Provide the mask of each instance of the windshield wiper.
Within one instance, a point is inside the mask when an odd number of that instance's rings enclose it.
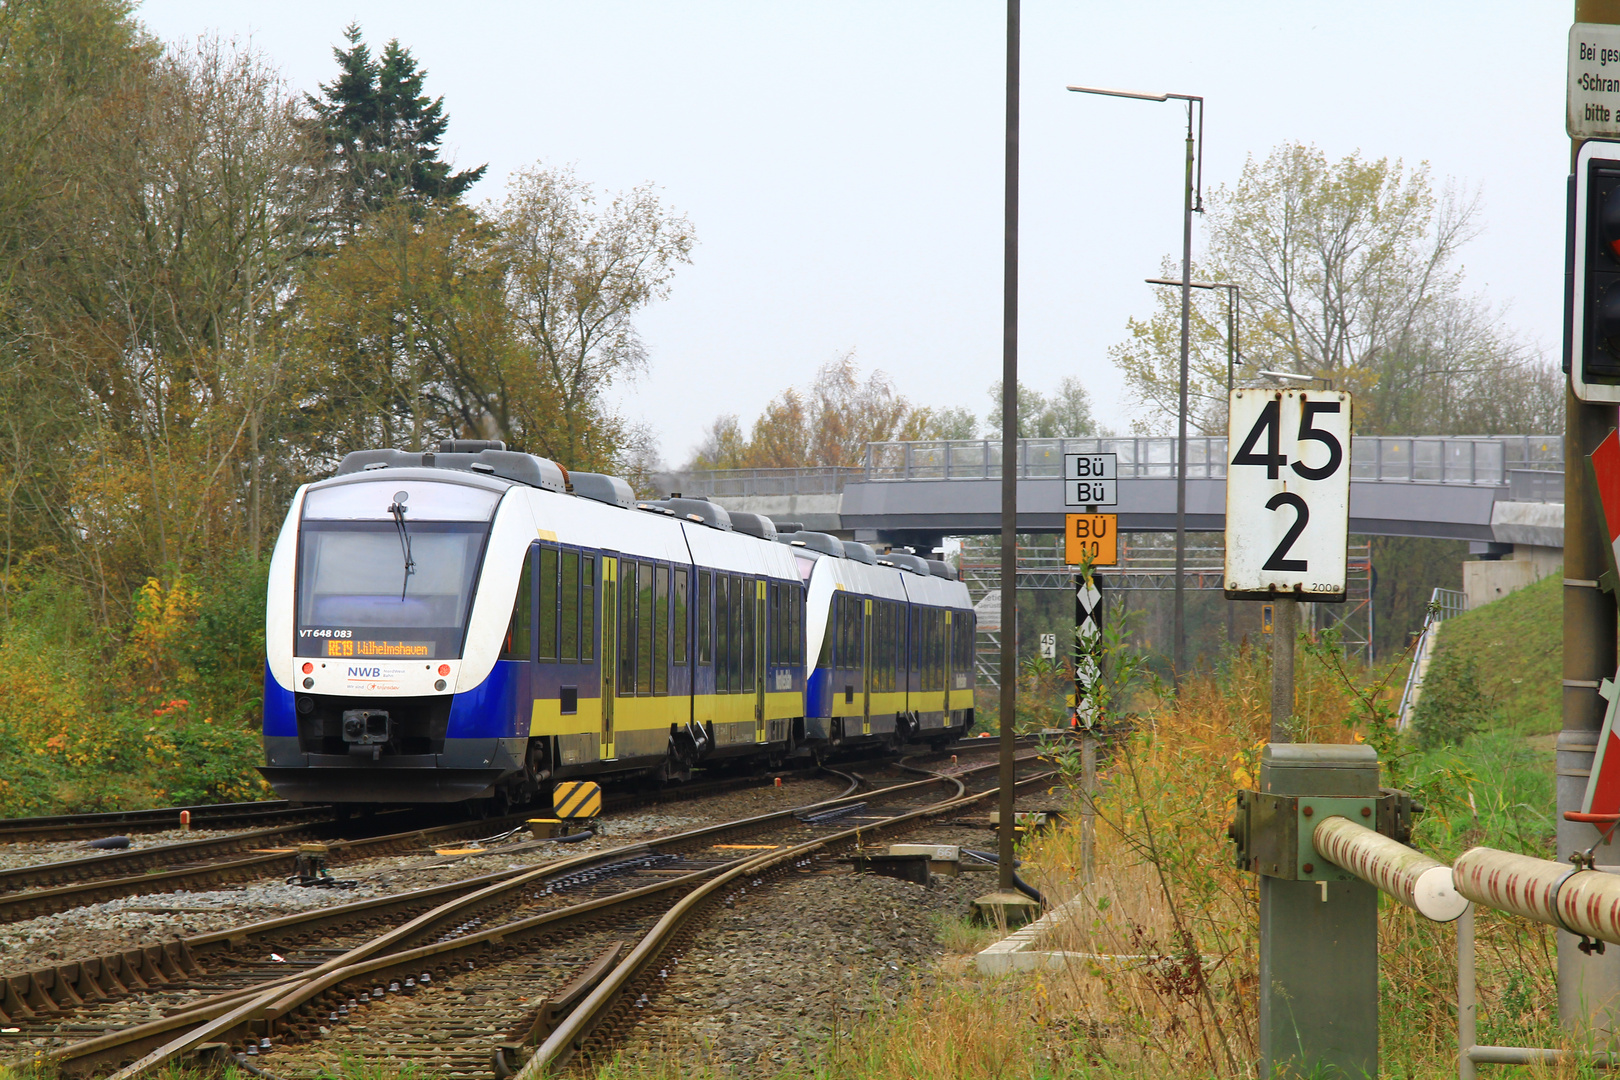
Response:
[[[405,519],[405,503],[408,498],[408,493],[402,491],[395,494],[395,501],[387,508],[394,519],[398,536],[401,544],[404,563],[404,575],[402,580],[401,601],[405,600],[409,577],[415,573],[415,566],[411,546],[411,539]]]

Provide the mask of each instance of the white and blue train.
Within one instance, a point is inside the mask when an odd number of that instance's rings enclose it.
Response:
[[[493,799],[504,805],[530,802],[556,778],[644,773],[684,779],[693,767],[745,758],[765,763],[956,739],[973,726],[973,613],[966,588],[947,565],[810,532],[778,532],[771,520],[691,498],[638,502],[622,478],[566,471],[554,462],[483,441],[457,440],[426,454],[374,449],[347,454],[334,476],[298,489],[274,550],[268,584],[262,773],[282,796],[297,801],[380,804]]]

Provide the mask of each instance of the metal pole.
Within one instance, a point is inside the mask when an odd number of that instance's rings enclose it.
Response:
[[[1615,406],[1582,403],[1566,388],[1565,446],[1562,730],[1557,741],[1556,835],[1558,860],[1589,847],[1598,836],[1592,825],[1563,821],[1564,811],[1581,809],[1605,705],[1597,690],[1600,681],[1615,675],[1617,612],[1614,594],[1601,591],[1596,582],[1606,568],[1602,541],[1606,534],[1585,460],[1616,422]],[[1602,1042],[1615,1027],[1613,1009],[1620,996],[1620,950],[1589,956],[1578,951],[1576,937],[1561,931],[1557,935],[1559,1013],[1564,1029],[1581,1031]],[[1620,24],[1620,0],[1575,0],[1575,22]],[[1597,854],[1600,861],[1614,864],[1613,848],[1606,845]],[[1579,148],[1578,141],[1571,146],[1571,165]]]
[[[1095,821],[1094,798],[1096,787],[1096,737],[1089,728],[1083,736],[1082,753],[1082,785],[1083,797],[1081,843],[1082,884],[1090,884],[1093,879],[1093,868]]]
[[[1238,286],[1229,284],[1226,288],[1228,300],[1227,304],[1228,324],[1228,370],[1227,387],[1229,404],[1234,386],[1234,364],[1236,340],[1236,304],[1238,293]],[[1227,641],[1229,645],[1235,638],[1235,601],[1225,599]]]
[[[1006,111],[1004,205],[1004,306],[1002,400],[1001,538],[1001,593],[1002,629],[1000,675],[1000,731],[998,880],[1000,892],[1012,892],[1014,887],[1015,802],[1014,798],[1017,655],[1014,629],[1016,625],[1016,525],[1018,398],[1017,338],[1020,0],[1007,0]]]
[[[1457,985],[1458,1007],[1458,1080],[1477,1080],[1477,1070],[1470,1054],[1477,1041],[1476,1027],[1477,1003],[1475,980],[1475,957],[1474,908],[1471,902],[1457,921],[1457,947],[1458,969]]]
[[[1188,370],[1190,327],[1190,268],[1195,154],[1193,120],[1193,101],[1187,102],[1187,125],[1184,200],[1184,234],[1181,291],[1181,325],[1178,410],[1175,569],[1173,610],[1172,683],[1179,688],[1185,665],[1185,591],[1188,392]]]
[[[1273,601],[1271,716],[1270,742],[1287,743],[1294,741],[1292,720],[1295,696],[1295,641],[1298,630],[1298,602],[1291,598],[1279,595]]]

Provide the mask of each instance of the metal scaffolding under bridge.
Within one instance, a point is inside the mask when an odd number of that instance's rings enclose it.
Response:
[[[1000,546],[998,536],[961,537],[959,574],[969,589],[979,621],[974,664],[979,685],[999,686],[1001,616],[1000,607]],[[1370,544],[1365,541],[1349,546],[1345,602],[1341,604],[1309,604],[1306,625],[1316,631],[1336,629],[1346,654],[1371,663],[1373,630],[1372,585]],[[1105,593],[1172,592],[1175,582],[1173,538],[1160,534],[1126,534],[1119,535],[1120,565],[1097,569]],[[1074,569],[1063,562],[1061,537],[1052,542],[1018,546],[1016,573],[1018,590],[1068,591],[1074,588]],[[1224,582],[1224,536],[1218,532],[1190,534],[1183,581],[1187,590],[1222,591]]]

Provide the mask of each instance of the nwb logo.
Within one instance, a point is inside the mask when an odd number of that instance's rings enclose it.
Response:
[[[359,667],[351,666],[347,668],[349,678],[381,678],[381,669],[377,667]]]

